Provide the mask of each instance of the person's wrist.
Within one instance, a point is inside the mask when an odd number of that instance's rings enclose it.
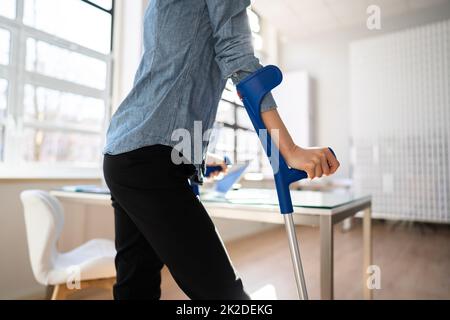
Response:
[[[295,144],[293,144],[287,148],[286,152],[285,159],[289,166],[293,162],[296,156],[295,155],[302,151],[302,148],[301,148]]]

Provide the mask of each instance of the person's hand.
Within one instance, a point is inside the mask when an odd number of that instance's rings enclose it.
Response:
[[[286,163],[292,168],[304,171],[308,174],[308,178],[313,179],[334,174],[340,166],[340,164],[329,148],[301,148],[295,145],[286,156]]]
[[[216,167],[221,169],[219,170],[213,170],[207,178],[215,178],[219,176],[221,174],[226,174],[228,170],[228,166],[224,161],[219,163],[215,162],[209,163],[206,165],[207,169],[210,168],[214,168]]]
[[[226,174],[228,170],[228,165],[227,160],[229,162],[228,158],[227,157],[219,156],[214,154],[208,153],[206,159],[206,164],[207,172],[210,172],[207,178],[214,178],[218,176],[223,173],[224,174]]]

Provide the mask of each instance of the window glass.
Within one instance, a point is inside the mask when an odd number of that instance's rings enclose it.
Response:
[[[7,105],[8,87],[8,81],[0,78],[0,121],[5,118],[7,109]]]
[[[112,18],[110,14],[84,2],[79,0],[66,0],[62,1],[48,0],[24,0],[24,23],[30,26],[89,48],[106,54],[110,52],[111,42],[111,22]]]
[[[238,157],[237,161],[240,162],[251,161],[250,165],[248,169],[249,172],[254,172],[260,170],[259,165],[258,156],[260,148],[259,140],[257,136],[254,132],[250,131],[242,130],[237,130],[237,157]]]
[[[61,162],[69,162],[75,165],[92,164],[96,165],[99,163],[101,154],[101,146],[102,138],[97,134],[89,134],[65,132],[40,130],[32,128],[25,129],[24,138],[23,158],[27,162],[54,163]]]
[[[252,124],[248,114],[245,108],[239,107],[237,109],[237,123],[240,127],[252,130],[254,130],[254,128]]]
[[[259,17],[252,9],[248,8],[247,11],[247,13],[249,20],[250,27],[252,32],[255,33],[259,33],[261,29],[260,26],[260,21]]]
[[[258,34],[253,34],[252,37],[253,46],[255,50],[255,51],[260,52],[263,48],[263,38]]]
[[[111,10],[112,8],[112,0],[90,0],[90,2],[95,4],[101,7],[106,10]]]
[[[6,22],[0,28],[0,161],[5,161],[7,165],[13,165],[17,162],[61,163],[76,167],[99,166],[103,142],[103,131],[109,110],[109,71],[108,56],[111,50],[112,18],[113,0],[63,0],[0,0],[0,19]],[[9,118],[20,124],[19,131],[13,128],[10,133]],[[13,92],[17,98],[16,104],[8,100]],[[23,19],[17,19],[18,12],[23,10]],[[21,35],[26,36],[25,41],[20,40]],[[16,50],[24,54],[14,55]],[[16,65],[23,68],[15,69]]]
[[[16,0],[1,0],[0,11],[0,16],[3,16],[12,19],[14,19],[16,15]]]
[[[27,71],[36,72],[48,76],[103,90],[106,84],[107,64],[103,61],[99,60],[65,49],[44,42],[29,38],[27,42],[26,67]]]
[[[0,29],[0,64],[4,65],[8,65],[9,63],[10,49],[10,32],[4,29]]]
[[[215,153],[222,156],[228,156],[232,162],[235,162],[234,156],[235,146],[235,133],[233,129],[224,127],[222,128],[221,128],[218,134],[217,145],[216,143]]]
[[[24,97],[24,117],[25,121],[42,122],[48,122],[56,124],[65,124],[75,126],[80,126],[87,129],[101,131],[105,115],[105,106],[104,101],[97,99],[77,95],[70,93],[57,91],[45,88],[26,85]]]
[[[217,122],[226,123],[231,125],[235,124],[235,117],[234,113],[235,109],[235,106],[227,101],[221,100],[219,104],[216,119]]]
[[[243,105],[238,95],[235,87],[231,80],[229,80],[226,85],[226,89],[223,91],[222,98],[223,99],[225,100],[241,106]]]
[[[249,19],[249,22],[252,33],[253,42],[254,48],[257,53],[260,53],[263,48],[263,40],[260,34],[261,30],[260,19],[258,15],[253,11],[249,8],[247,11]]]

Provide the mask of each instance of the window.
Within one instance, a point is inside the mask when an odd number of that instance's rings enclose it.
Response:
[[[273,176],[270,165],[264,152],[247,113],[241,102],[231,81],[229,81],[223,94],[218,110],[215,127],[217,133],[211,142],[210,151],[221,156],[227,156],[235,163],[240,163],[250,161],[248,173],[259,173],[269,177]],[[249,20],[253,36],[255,51],[258,56],[262,48],[262,39],[259,33],[261,29],[258,15],[250,9],[248,9]]]
[[[106,7],[111,7],[112,1],[99,1],[66,0],[62,1],[46,0],[24,0],[23,23],[26,25],[69,41],[105,54],[109,54],[111,43],[111,25],[112,17],[111,12],[98,4],[102,3]],[[105,3],[110,2],[109,6]]]
[[[2,5],[0,8],[0,16],[3,16],[10,19],[14,19],[16,14],[16,0],[2,0]]]
[[[0,161],[2,161],[4,156],[5,140],[5,125],[7,114],[8,99],[9,85],[7,67],[10,63],[11,36],[9,31],[0,26]],[[2,7],[0,13],[3,15],[11,14],[10,10],[4,10],[7,9]]]
[[[99,169],[105,125],[110,113],[111,59],[114,0],[99,0],[95,1],[79,0],[1,0],[0,13],[0,174],[24,165],[55,168],[74,168]]]
[[[251,8],[247,8],[247,12],[249,19],[250,28],[252,32],[253,42],[254,48],[257,55],[262,51],[263,47],[263,42],[261,34],[260,35],[261,30],[260,19],[258,15]]]

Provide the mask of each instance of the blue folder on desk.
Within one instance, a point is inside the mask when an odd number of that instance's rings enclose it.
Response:
[[[212,189],[202,193],[200,197],[201,200],[212,200],[217,199],[215,200],[225,199],[226,195],[240,179],[243,175],[251,162],[247,162],[239,165],[234,165],[230,170],[221,180],[217,181]]]

